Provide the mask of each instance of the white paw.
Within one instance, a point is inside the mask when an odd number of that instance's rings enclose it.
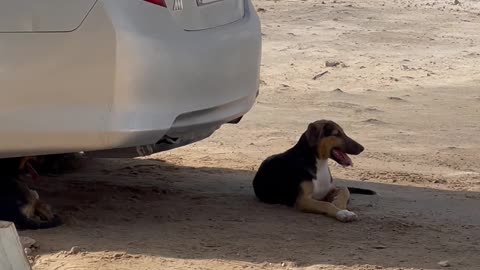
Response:
[[[354,212],[347,210],[341,210],[336,213],[336,219],[342,222],[350,222],[354,221],[358,219],[358,217]]]

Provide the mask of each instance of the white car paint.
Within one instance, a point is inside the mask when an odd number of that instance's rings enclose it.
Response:
[[[204,11],[208,19],[193,9],[186,9],[191,1],[183,0],[184,13],[180,10],[172,10],[174,0],[167,0],[167,9],[141,0],[98,0],[89,8],[90,0],[63,0],[79,9],[60,8],[67,13],[64,17],[54,6],[62,0],[34,0],[45,4],[40,13],[29,13],[21,10],[27,6],[7,0],[0,0],[0,23],[8,21],[0,32],[0,157],[8,157],[85,151],[104,156],[144,155],[184,145],[207,137],[223,124],[242,116],[249,111],[254,104],[258,89],[261,44],[260,23],[250,0],[243,1],[242,16],[238,18],[237,0],[225,0],[205,5],[199,9],[220,5],[211,10],[221,10],[230,16]],[[5,16],[7,10],[19,13],[19,17]],[[52,13],[45,12],[52,4]]]
[[[80,25],[97,0],[17,0],[13,1],[5,0],[0,0],[0,32],[40,32],[63,31],[72,31]]]

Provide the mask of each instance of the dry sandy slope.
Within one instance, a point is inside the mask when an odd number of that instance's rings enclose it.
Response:
[[[57,229],[22,233],[39,240],[40,248],[34,266],[34,270],[55,269],[269,269],[289,268],[324,269],[436,269],[440,260],[449,260],[453,269],[477,269],[480,265],[480,112],[480,1],[461,1],[461,6],[444,1],[314,1],[271,1],[259,0],[254,3],[262,10],[264,41],[261,94],[255,107],[239,125],[226,127],[207,140],[188,147],[157,155],[148,160],[94,160],[85,171],[41,182],[40,190],[67,219],[67,225]],[[349,184],[370,187],[380,192],[378,196],[355,196],[351,207],[361,216],[361,222],[342,224],[320,216],[301,214],[287,208],[260,204],[253,197],[250,182],[259,163],[268,155],[282,151],[293,144],[309,121],[329,117],[340,123],[350,135],[366,146],[366,152],[354,159],[355,167],[347,170],[333,166],[333,172],[336,177],[350,180]],[[86,252],[74,255],[61,253],[74,245],[83,248]],[[326,68],[325,60],[343,61],[346,67]],[[311,78],[324,71],[329,71],[317,80]]]

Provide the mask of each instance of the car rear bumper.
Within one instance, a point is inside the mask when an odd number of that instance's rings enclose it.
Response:
[[[116,148],[112,149],[86,152],[89,156],[95,157],[114,158],[126,158],[151,155],[151,154],[176,148],[196,142],[206,138],[211,135],[225,123],[237,124],[243,116],[253,105],[255,101],[255,97],[249,97],[231,103],[222,105],[204,110],[186,113],[179,116],[177,118],[168,130],[139,131],[137,134],[129,134],[133,137],[147,137],[156,139],[155,143],[138,145],[134,143],[135,146]]]
[[[118,10],[111,7],[109,0],[106,6],[116,32],[117,51],[115,85],[111,113],[108,123],[105,149],[136,149],[146,145],[156,145],[155,152],[174,148],[207,137],[223,124],[242,116],[249,111],[254,104],[258,89],[261,46],[260,22],[250,1],[246,1],[245,15],[243,19],[223,26],[201,31],[185,31],[162,16],[150,17],[148,22],[125,21],[124,18],[137,18],[138,14],[124,14],[128,12],[148,14],[152,10],[150,6],[137,5],[127,9]],[[176,142],[172,144],[158,144],[164,137],[175,138]],[[164,25],[170,23],[170,27],[164,27],[162,31],[157,31],[154,25]],[[119,150],[96,152],[109,156]]]

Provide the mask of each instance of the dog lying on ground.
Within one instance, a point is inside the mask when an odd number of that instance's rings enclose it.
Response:
[[[357,215],[347,209],[350,193],[355,193],[373,195],[374,191],[365,189],[335,186],[328,165],[328,158],[332,159],[342,166],[349,166],[354,165],[348,155],[357,155],[364,151],[364,147],[346,135],[342,128],[333,121],[325,120],[320,120],[309,124],[308,128],[301,136],[297,144],[283,153],[271,156],[262,162],[253,181],[254,192],[259,200],[266,203],[293,206],[302,211],[312,213],[323,214],[343,222],[350,222],[357,219]]]
[[[0,159],[0,220],[13,222],[18,230],[35,229],[43,229],[55,227],[61,225],[61,219],[53,213],[49,205],[39,199],[38,193],[27,186],[19,177],[26,169],[29,160],[24,158]]]

